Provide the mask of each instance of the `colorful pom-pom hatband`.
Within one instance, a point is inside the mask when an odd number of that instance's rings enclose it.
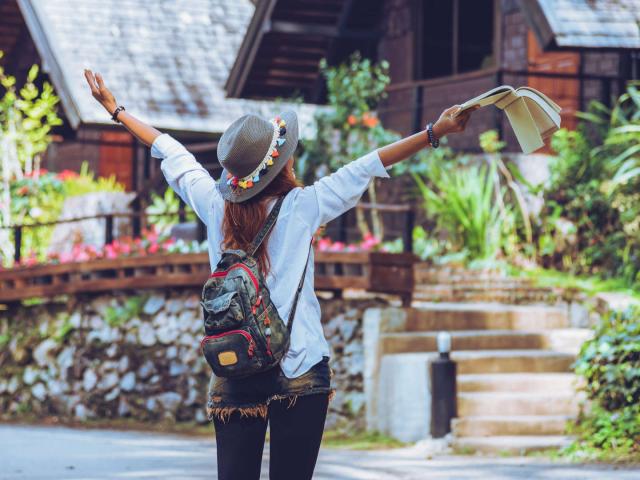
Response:
[[[284,137],[286,133],[286,122],[278,116],[271,120],[274,130],[272,140],[268,152],[255,169],[249,174],[243,177],[239,178],[228,173],[226,182],[229,186],[245,189],[249,189],[253,187],[255,183],[260,182],[260,174],[268,167],[273,165],[273,159],[279,157],[280,154],[277,148],[285,144],[286,138]]]

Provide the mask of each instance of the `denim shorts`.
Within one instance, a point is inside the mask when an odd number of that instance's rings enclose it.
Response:
[[[332,398],[334,391],[331,387],[331,378],[333,373],[329,365],[329,357],[324,357],[306,373],[296,378],[290,379],[285,376],[279,365],[267,371],[244,378],[224,378],[212,376],[209,391],[209,398],[207,406],[207,411],[210,421],[215,417],[223,421],[229,418],[232,413],[239,411],[242,416],[259,416],[266,418],[268,411],[268,406],[271,401],[288,398],[293,406],[297,397],[314,394],[327,394]]]

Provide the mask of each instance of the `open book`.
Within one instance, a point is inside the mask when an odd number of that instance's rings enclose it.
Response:
[[[475,106],[483,107],[489,105],[494,105],[498,108],[505,111],[523,152],[528,154],[544,146],[544,140],[560,128],[561,120],[560,114],[561,108],[544,94],[530,87],[521,87],[516,89],[505,85],[490,90],[462,104],[461,112]]]

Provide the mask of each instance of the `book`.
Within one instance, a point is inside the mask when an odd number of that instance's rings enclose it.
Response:
[[[526,155],[544,146],[544,141],[560,128],[561,122],[561,107],[541,92],[529,87],[520,87],[515,89],[510,86],[504,85],[488,91],[463,103],[458,114],[472,107],[494,105],[505,112],[522,150]]]

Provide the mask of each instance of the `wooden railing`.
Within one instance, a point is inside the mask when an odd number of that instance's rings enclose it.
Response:
[[[150,288],[201,287],[211,271],[207,253],[187,254],[161,254],[139,257],[129,257],[114,259],[102,259],[83,262],[52,265],[41,265],[0,270],[0,302],[13,302],[35,297],[52,297],[64,294],[76,294],[88,292],[104,292],[118,290],[137,290]],[[415,257],[411,254],[395,254],[380,252],[315,252],[315,286],[317,290],[341,292],[347,289],[359,289],[375,292],[399,295],[404,305],[410,304],[414,287],[413,265]]]
[[[23,255],[22,248],[23,232],[27,229],[35,229],[92,220],[104,220],[104,243],[108,244],[118,237],[114,226],[117,219],[129,219],[131,236],[138,237],[143,229],[153,224],[154,219],[165,217],[175,218],[177,222],[184,222],[186,218],[185,210],[181,207],[177,213],[155,214],[148,214],[144,212],[132,213],[120,213],[102,214],[65,219],[61,219],[54,221],[29,224],[13,225],[6,227],[0,227],[0,229],[9,229],[13,230],[14,254],[14,262],[19,263]],[[413,206],[407,205],[361,203],[355,208],[404,216],[404,223],[401,233],[405,252],[410,254],[413,250],[413,243],[412,234],[415,221],[415,214]],[[348,229],[345,223],[345,216],[343,215],[333,221],[338,225],[338,240],[346,242]],[[195,239],[200,242],[206,239],[206,227],[200,220],[196,219],[197,226]]]

